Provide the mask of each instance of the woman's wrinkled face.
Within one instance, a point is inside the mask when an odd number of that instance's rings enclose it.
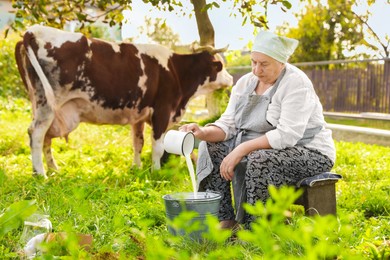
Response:
[[[284,66],[284,64],[272,58],[271,57],[259,52],[252,52],[251,55],[251,62],[252,70],[253,74],[257,76],[261,82],[273,84],[276,80],[281,72]]]

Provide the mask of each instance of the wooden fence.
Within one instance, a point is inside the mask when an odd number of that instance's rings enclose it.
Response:
[[[298,67],[304,71],[312,81],[317,93],[319,96],[325,111],[333,112],[352,113],[372,112],[379,113],[390,113],[390,58],[384,59],[371,59],[355,61],[349,61],[345,60],[337,61],[313,62],[295,63],[294,65]],[[233,67],[227,69],[233,76],[235,82],[241,76],[252,69],[248,66],[243,67]]]

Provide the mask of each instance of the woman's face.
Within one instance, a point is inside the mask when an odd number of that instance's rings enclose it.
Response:
[[[284,64],[262,53],[258,52],[252,52],[251,55],[251,60],[252,70],[253,74],[257,76],[261,82],[272,84],[276,81],[279,75],[284,67]]]

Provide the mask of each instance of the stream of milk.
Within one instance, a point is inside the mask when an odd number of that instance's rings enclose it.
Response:
[[[195,175],[194,169],[191,158],[190,157],[190,153],[184,155],[186,160],[187,165],[190,175],[193,189],[194,195],[195,200],[197,197],[197,185]]]

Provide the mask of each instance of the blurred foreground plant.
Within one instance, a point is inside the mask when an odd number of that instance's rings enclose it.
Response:
[[[22,225],[23,221],[37,210],[37,207],[35,203],[35,200],[25,200],[23,201],[15,202],[6,209],[3,214],[0,215],[0,236],[4,235],[10,231],[17,228]]]
[[[156,239],[147,239],[148,259],[244,259],[249,255],[254,259],[302,259],[330,259],[343,258],[348,259],[352,256],[356,259],[364,259],[349,249],[348,240],[353,231],[346,218],[342,217],[338,218],[332,215],[309,217],[293,213],[289,210],[296,199],[300,196],[301,192],[296,190],[292,187],[283,187],[279,189],[271,186],[270,191],[271,197],[266,204],[258,203],[253,206],[245,205],[245,209],[251,214],[257,217],[251,226],[251,230],[240,230],[236,233],[237,238],[229,238],[232,231],[220,230],[216,216],[207,216],[207,222],[209,226],[208,232],[204,234],[204,240],[200,241],[191,240],[185,236],[171,236],[157,243]],[[194,227],[190,219],[197,214],[189,212],[183,212],[169,224],[192,233]]]

